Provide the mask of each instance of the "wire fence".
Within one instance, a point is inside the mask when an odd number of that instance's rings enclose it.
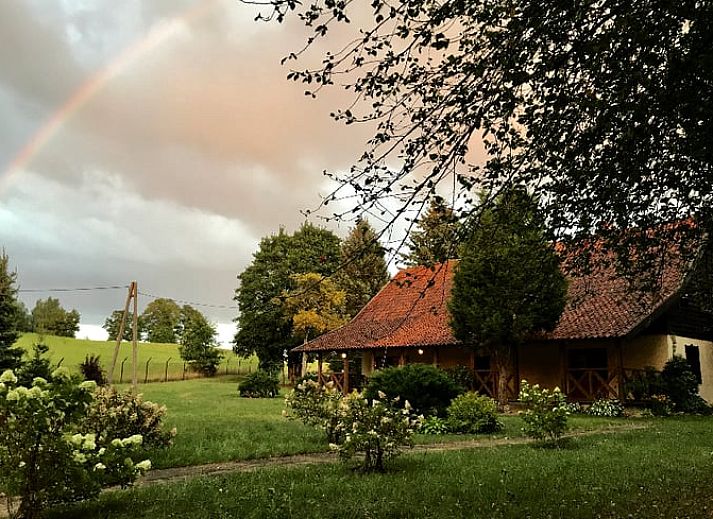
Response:
[[[137,382],[142,383],[163,382],[203,378],[207,376],[192,368],[188,362],[170,360],[162,361],[150,359],[138,363],[137,368]],[[256,368],[253,361],[240,359],[228,359],[218,366],[216,376],[237,375],[246,375],[252,373]],[[114,377],[116,383],[131,383],[132,374],[131,361],[129,357],[125,357],[117,362]],[[63,365],[65,358],[61,358],[56,367]]]

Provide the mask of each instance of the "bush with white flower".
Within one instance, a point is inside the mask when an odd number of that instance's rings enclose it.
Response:
[[[413,446],[413,435],[420,427],[423,417],[414,417],[409,402],[405,401],[403,407],[399,407],[399,398],[390,399],[382,392],[378,392],[378,399],[368,400],[363,393],[355,391],[341,399],[338,412],[339,420],[337,430],[342,439],[341,443],[331,445],[332,449],[336,450],[342,460],[347,461],[362,453],[364,457],[360,467],[364,472],[384,471],[386,462],[399,454],[403,446]]]
[[[29,388],[18,384],[17,376],[9,370],[0,375],[0,477],[0,493],[19,501],[19,506],[11,507],[11,517],[31,519],[39,516],[48,505],[95,497],[103,486],[131,484],[139,474],[151,468],[148,459],[137,463],[143,438],[139,435],[122,438],[100,438],[97,434],[83,430],[84,421],[92,402],[96,384],[92,382],[80,382],[71,376],[66,368],[57,368],[49,379],[35,378]]]
[[[526,410],[520,413],[525,424],[523,430],[526,436],[555,443],[559,441],[566,431],[569,412],[565,396],[557,386],[552,390],[542,388],[537,384],[530,386],[526,380],[522,380],[519,399],[525,406]]]
[[[285,402],[287,408],[283,414],[288,418],[301,420],[304,424],[318,427],[325,431],[329,443],[338,443],[340,438],[337,432],[339,421],[339,404],[342,399],[342,393],[336,389],[332,382],[323,385],[311,380],[304,380],[286,395]]]
[[[587,410],[588,415],[602,417],[619,417],[623,416],[625,411],[624,407],[618,399],[614,399],[603,398],[594,401]]]

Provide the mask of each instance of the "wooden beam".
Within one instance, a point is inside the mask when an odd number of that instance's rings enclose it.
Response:
[[[132,323],[133,327],[132,334],[132,389],[135,395],[137,392],[137,351],[138,305],[138,296],[137,281],[132,281],[133,291],[133,318]],[[148,363],[147,368],[148,370]]]
[[[349,393],[349,358],[347,353],[343,353],[343,373],[344,375],[343,390],[344,395]]]
[[[323,379],[322,370],[323,369],[322,365],[323,361],[321,352],[319,352],[318,355],[318,381],[319,383],[323,383]]]
[[[399,367],[403,367],[405,364],[405,353],[403,349],[401,349],[399,357]]]
[[[113,376],[124,331],[129,307],[133,292],[134,286],[134,282],[132,281],[129,288],[126,299],[117,337],[116,344],[109,371],[108,382],[110,386],[113,382]]]
[[[439,354],[438,349],[434,347],[433,350],[433,366],[435,367],[439,367]]]

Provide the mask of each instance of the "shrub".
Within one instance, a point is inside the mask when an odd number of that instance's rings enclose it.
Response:
[[[323,385],[311,380],[304,380],[285,396],[285,403],[287,408],[283,414],[289,419],[300,419],[304,424],[319,427],[323,429],[330,443],[338,443],[341,439],[337,433],[339,419],[338,412],[342,394],[330,383]]]
[[[128,391],[122,392],[112,387],[101,387],[95,391],[93,400],[89,406],[83,428],[87,432],[91,432],[95,434],[100,444],[104,444],[107,439],[128,437],[138,435],[142,435],[144,447],[159,448],[170,446],[176,433],[175,429],[168,431],[163,428],[162,421],[166,413],[166,407],[142,399],[142,395],[135,395]]]
[[[408,402],[403,402],[403,408],[399,407],[400,402],[398,398],[388,400],[384,393],[377,393],[378,399],[369,399],[363,394],[355,391],[341,399],[339,406],[339,413],[338,433],[343,440],[338,444],[332,444],[331,447],[336,450],[343,461],[348,461],[359,453],[365,453],[360,467],[364,472],[384,471],[386,462],[399,454],[403,446],[413,446],[412,439],[414,431],[420,427],[420,418],[411,416],[411,408]]]
[[[498,431],[502,428],[502,423],[498,420],[497,413],[497,404],[493,399],[473,392],[469,392],[456,397],[447,409],[447,426],[450,431],[456,433],[474,434],[481,433],[490,433]]]
[[[618,399],[599,399],[594,401],[587,410],[587,414],[592,416],[607,417],[619,417],[624,415],[624,407]]]
[[[669,397],[675,411],[685,413],[697,413],[708,414],[710,410],[708,406],[698,393],[698,383],[696,377],[687,361],[682,357],[676,355],[666,363],[661,373],[661,377],[665,394]]]
[[[567,429],[567,417],[569,413],[567,409],[565,397],[558,387],[551,391],[540,388],[538,384],[531,386],[523,379],[518,399],[527,407],[525,411],[521,413],[524,423],[523,431],[526,436],[540,440],[558,442]]]
[[[371,400],[377,398],[378,392],[382,392],[391,400],[399,396],[401,402],[409,401],[415,411],[422,414],[443,416],[452,399],[463,391],[444,371],[429,365],[413,364],[402,367],[385,368],[374,373],[371,377],[365,391],[365,397]]]
[[[223,358],[223,355],[219,348],[214,346],[207,346],[193,354],[197,355],[191,359],[187,359],[189,365],[192,370],[200,373],[208,377],[212,377],[216,375],[219,366]]]
[[[254,398],[273,398],[277,396],[279,392],[279,382],[277,376],[273,373],[262,370],[258,370],[246,376],[247,377],[238,385],[238,390],[241,397]]]
[[[85,380],[94,381],[97,385],[102,386],[107,382],[104,371],[101,366],[100,360],[98,355],[86,355],[85,360],[80,365],[80,370],[82,375]]]
[[[142,471],[150,469],[150,461],[134,462],[143,438],[137,435],[125,438],[106,438],[106,446],[100,446],[96,435],[82,430],[88,409],[92,402],[95,383],[85,381],[81,383],[70,376],[65,367],[54,371],[49,381],[43,378],[36,378],[30,387],[18,385],[18,380],[12,371],[5,371],[0,378],[0,493],[21,499],[19,507],[12,515],[26,519],[38,517],[48,505],[96,496],[102,486],[131,483]]]
[[[636,374],[633,378],[626,382],[625,387],[626,394],[630,395],[633,400],[643,402],[647,402],[651,400],[653,396],[665,393],[664,384],[660,373],[650,366],[648,366],[641,372]]]
[[[21,362],[15,371],[18,381],[18,385],[29,387],[34,379],[38,377],[48,380],[51,378],[51,374],[54,368],[49,359],[45,356],[49,350],[49,347],[41,342],[33,344],[33,352],[31,357],[27,360]]]
[[[420,426],[419,433],[425,434],[440,435],[450,433],[446,420],[436,416],[430,416],[423,419]]]
[[[651,412],[654,416],[670,416],[673,411],[673,407],[672,403],[670,399],[667,395],[663,394],[653,395],[651,399],[649,404],[649,408]]]
[[[447,368],[443,371],[452,379],[454,383],[460,387],[462,392],[471,390],[474,386],[474,378],[472,370],[466,366],[458,365],[453,367]]]

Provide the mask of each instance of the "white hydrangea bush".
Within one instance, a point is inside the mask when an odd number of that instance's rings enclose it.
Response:
[[[331,381],[325,385],[320,384],[316,381],[304,380],[285,396],[285,402],[286,408],[283,415],[290,419],[299,419],[306,425],[319,427],[325,432],[328,442],[335,443],[340,442],[339,431],[339,408],[342,398],[342,394]]]
[[[527,436],[538,440],[557,443],[567,430],[570,411],[565,396],[557,386],[552,390],[542,388],[537,384],[531,385],[525,380],[521,380],[519,399],[527,408],[521,415],[524,422],[523,432]]]
[[[72,377],[66,367],[53,371],[50,381],[35,377],[30,387],[20,386],[14,372],[7,370],[0,377],[0,493],[19,499],[19,506],[10,511],[15,516],[27,519],[38,517],[47,506],[96,496],[102,487],[110,485],[128,485],[150,467],[150,460],[141,460],[142,435],[101,440],[96,434],[82,431],[83,421],[92,402],[96,384],[92,382],[82,382]]]

